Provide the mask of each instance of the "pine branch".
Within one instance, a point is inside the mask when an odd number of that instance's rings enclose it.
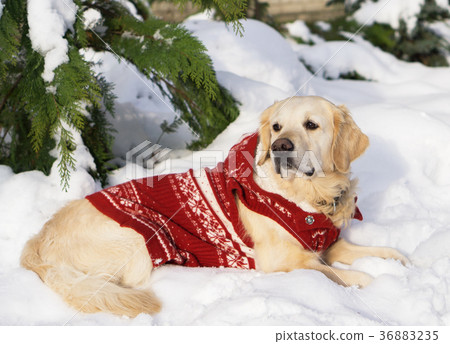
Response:
[[[27,0],[6,0],[0,20],[0,126],[2,133],[0,144],[0,163],[10,164],[15,172],[34,169],[49,173],[55,159],[50,153],[55,147],[59,155],[58,167],[63,190],[69,187],[70,175],[76,166],[73,153],[76,147],[72,133],[79,132],[95,161],[96,169],[89,173],[106,184],[108,170],[112,167],[107,163],[112,157],[113,130],[106,114],[114,115],[114,98],[112,86],[101,76],[93,73],[93,65],[85,61],[78,50],[82,48],[113,52],[134,65],[140,72],[157,86],[180,114],[173,123],[163,122],[161,129],[165,132],[175,131],[181,119],[202,136],[192,144],[198,147],[205,146],[233,120],[237,117],[238,111],[236,102],[226,90],[218,84],[212,63],[203,44],[183,27],[165,22],[152,17],[149,11],[150,0],[130,0],[144,20],[137,19],[118,1],[74,0],[78,8],[73,30],[67,30],[63,37],[68,43],[68,62],[62,64],[53,71],[55,75],[52,83],[45,82],[41,76],[44,69],[44,56],[33,50],[28,29]],[[244,16],[242,10],[246,5],[246,1],[200,0],[196,2],[207,8],[216,8],[228,22],[232,22],[239,28],[238,20]],[[84,27],[83,14],[87,9],[96,9],[101,13],[102,22],[91,30]]]
[[[201,9],[201,11],[210,10],[212,9],[216,11],[216,16],[223,20],[227,23],[231,23],[236,34],[239,34],[242,38],[244,31],[244,26],[238,21],[241,19],[245,19],[246,17],[248,2],[247,0],[192,0],[192,3]],[[190,0],[173,0],[174,3],[179,4],[182,9]]]
[[[0,105],[0,113],[2,112],[8,100],[11,96],[15,90],[22,79],[23,75],[21,73],[19,76],[12,86],[8,92],[4,97],[2,102]]]

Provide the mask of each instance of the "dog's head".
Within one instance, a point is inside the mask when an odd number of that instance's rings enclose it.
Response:
[[[270,159],[276,173],[285,178],[290,178],[297,176],[304,178],[312,178],[336,171],[343,173],[349,172],[350,163],[365,151],[369,143],[368,137],[362,133],[351,117],[348,110],[345,106],[336,106],[322,97],[293,97],[276,103],[264,111],[261,117],[261,123],[259,131],[260,141],[260,149],[264,152],[257,162],[260,166]]]

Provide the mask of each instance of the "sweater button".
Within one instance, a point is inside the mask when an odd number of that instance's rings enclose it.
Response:
[[[305,219],[306,224],[311,225],[313,224],[315,220],[313,216],[312,215],[308,215]]]

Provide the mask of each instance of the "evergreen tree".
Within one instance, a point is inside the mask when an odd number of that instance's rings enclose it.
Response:
[[[365,0],[330,0],[327,4],[345,3],[345,8],[347,15],[344,21],[341,19],[335,20],[331,23],[335,32],[343,31],[352,32],[360,31],[365,38],[373,44],[403,60],[413,62],[420,62],[429,66],[448,66],[447,57],[450,52],[450,47],[449,43],[430,28],[430,24],[450,18],[450,14],[448,10],[438,5],[435,0],[425,0],[420,12],[417,16],[416,26],[410,31],[404,21],[400,20],[398,29],[395,29],[386,24],[382,24],[376,23],[362,27],[352,20],[352,16],[354,12],[358,10]]]
[[[96,163],[96,170],[91,173],[104,183],[109,167],[107,163],[112,157],[113,130],[107,119],[107,113],[114,114],[114,96],[111,85],[100,75],[94,73],[92,64],[87,62],[81,53],[83,49],[91,48],[97,51],[110,52],[136,66],[138,70],[154,83],[181,114],[181,118],[199,135],[199,139],[191,144],[192,148],[205,147],[239,114],[236,102],[226,90],[218,84],[210,59],[202,43],[181,26],[167,23],[152,16],[149,11],[151,0],[128,0],[136,7],[137,17],[118,0],[66,0],[75,5],[76,15],[73,28],[68,28],[63,37],[68,43],[67,60],[54,69],[54,78],[43,78],[47,66],[43,54],[33,49],[28,18],[27,0],[2,0],[3,6],[0,19],[0,164],[8,164],[16,172],[36,169],[49,173],[55,158],[51,153],[56,147],[59,157],[59,169],[63,189],[69,186],[70,171],[76,167],[72,152],[76,146],[73,136],[74,131],[79,132]],[[242,27],[237,20],[245,16],[246,2],[238,0],[195,0],[203,8],[216,8],[228,22],[232,22],[237,32],[242,32]],[[87,10],[94,10],[101,14],[102,19],[95,27],[85,28],[83,17]],[[180,118],[171,124],[163,122],[162,130],[173,130]],[[173,0],[181,6],[186,0]]]
[[[393,48],[392,53],[403,60],[414,62],[420,62],[429,66],[449,66],[446,57],[450,51],[450,46],[448,42],[433,31],[429,25],[432,23],[450,18],[450,14],[448,10],[439,6],[435,0],[426,0],[417,18],[417,22],[415,28],[410,32],[408,31],[405,23],[401,21],[396,39],[396,43]]]

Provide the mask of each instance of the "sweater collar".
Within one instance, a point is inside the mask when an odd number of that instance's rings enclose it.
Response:
[[[319,213],[309,212],[305,211],[294,203],[280,195],[262,189],[255,181],[253,177],[253,169],[257,145],[258,145],[258,131],[247,136],[234,146],[232,147],[228,156],[224,162],[224,171],[230,180],[232,180],[241,187],[236,190],[241,201],[249,208],[260,213],[263,213],[278,222],[284,227],[288,226],[290,227],[295,226],[295,232],[307,229],[328,228],[337,229],[326,215]],[[354,218],[362,221],[362,214],[356,206]],[[292,216],[284,216],[288,214]]]

